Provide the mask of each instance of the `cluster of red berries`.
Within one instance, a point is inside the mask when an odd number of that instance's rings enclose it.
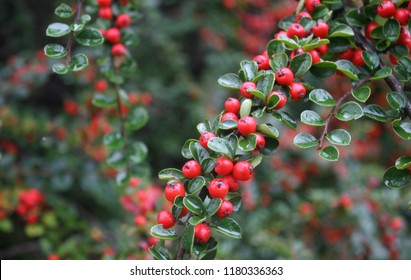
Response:
[[[17,214],[23,218],[28,224],[36,224],[39,220],[40,214],[45,202],[44,195],[37,189],[31,188],[29,189],[20,191],[18,195],[18,200],[19,202],[16,209]]]
[[[131,23],[131,17],[127,14],[119,14],[114,18],[111,7],[112,1],[110,0],[97,0],[97,4],[101,7],[98,14],[100,18],[108,19],[113,20],[114,26],[106,30],[101,30],[103,35],[108,42],[112,44],[111,52],[113,56],[117,56],[121,57],[125,55],[127,50],[125,46],[121,42],[121,29],[128,27]],[[121,5],[127,5],[128,1],[121,1]]]

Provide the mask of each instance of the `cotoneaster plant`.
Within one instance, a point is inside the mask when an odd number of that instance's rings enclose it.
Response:
[[[335,127],[333,120],[344,122],[356,121],[364,117],[380,122],[389,123],[395,134],[405,141],[411,140],[411,104],[408,91],[411,74],[409,19],[411,4],[407,1],[363,1],[362,5],[340,0],[301,0],[294,14],[281,20],[279,24],[280,29],[263,53],[255,55],[253,59],[241,61],[239,72],[226,74],[217,80],[220,85],[232,90],[233,96],[224,101],[224,110],[212,121],[207,120],[197,125],[200,138],[187,140],[181,152],[187,163],[181,168],[168,168],[159,172],[159,179],[167,181],[167,186],[174,184],[184,185],[184,191],[175,196],[170,209],[165,209],[158,215],[158,224],[152,227],[151,234],[162,241],[149,249],[156,259],[214,259],[217,253],[215,234],[221,234],[234,238],[241,238],[241,228],[232,216],[241,206],[241,183],[251,180],[256,169],[264,155],[272,155],[276,150],[281,139],[279,130],[276,126],[281,123],[294,130],[298,128],[299,121],[285,109],[299,102],[312,102],[319,111],[305,110],[301,112],[299,118],[302,123],[318,128],[316,133],[299,132],[292,142],[301,149],[316,148],[320,157],[328,161],[338,161],[340,146],[350,146],[352,136],[346,129]],[[405,155],[398,158],[394,166],[387,169],[384,175],[384,183],[391,188],[400,188],[411,184],[411,155]],[[325,82],[327,78],[337,75],[342,79],[349,79],[352,85],[351,89],[338,98],[324,89],[315,87],[305,78],[309,75]],[[371,84],[383,80],[387,86],[387,108],[368,102],[372,93]],[[170,243],[164,240],[175,240]]]

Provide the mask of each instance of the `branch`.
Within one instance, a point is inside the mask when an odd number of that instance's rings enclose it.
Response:
[[[71,61],[71,57],[72,47],[73,41],[75,37],[75,35],[73,31],[71,31],[70,34],[66,47],[67,52],[66,61],[66,66],[68,66],[69,65]],[[84,1],[85,0],[77,0],[77,5],[75,13],[75,17],[74,24],[77,24],[80,19],[81,15],[81,8]]]

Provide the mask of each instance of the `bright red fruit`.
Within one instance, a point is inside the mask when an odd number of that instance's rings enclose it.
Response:
[[[257,138],[256,139],[256,144],[255,151],[257,151],[263,149],[265,147],[266,141],[263,135],[259,133],[256,133]]]
[[[319,53],[315,50],[309,50],[308,52],[310,53],[312,60],[312,64],[315,64],[321,61]]]
[[[168,184],[165,188],[165,196],[168,201],[173,202],[177,196],[181,196],[184,197],[185,195],[185,190],[184,185],[180,182],[175,182]]]
[[[113,27],[106,30],[105,35],[106,40],[110,42],[111,43],[116,44],[114,43],[119,43],[121,39],[121,33],[119,29],[115,27]]]
[[[224,107],[227,112],[230,112],[236,114],[240,111],[241,104],[239,100],[231,97],[227,99],[224,104]]]
[[[349,48],[344,52],[342,52],[338,54],[338,58],[342,60],[351,60],[352,57],[354,53],[353,49]]]
[[[292,71],[288,68],[279,68],[275,75],[275,82],[279,84],[280,85],[287,86],[291,84],[294,78],[294,75]]]
[[[175,222],[175,219],[171,212],[168,210],[163,210],[158,214],[157,219],[158,224],[164,225],[163,226],[164,229],[168,229],[174,226]]]
[[[404,225],[403,226],[403,222],[402,219],[398,217],[394,217],[390,222],[390,225],[393,230],[398,231],[402,229]]]
[[[395,16],[394,16],[397,21],[402,25],[407,25],[410,18],[410,12],[407,10],[409,9],[401,8],[397,10],[396,11]]]
[[[112,1],[113,0],[97,0],[97,4],[102,7],[109,7],[111,5]]]
[[[351,62],[355,65],[359,67],[363,66],[365,63],[364,58],[363,60],[362,54],[363,50],[361,49],[356,49],[353,54],[352,59],[351,57]]]
[[[253,61],[256,61],[258,66],[258,70],[266,70],[270,69],[269,58],[266,56],[262,55],[258,55],[253,58]]]
[[[256,131],[256,122],[254,118],[250,116],[244,116],[246,117],[242,117],[238,122],[238,131],[239,131],[241,135],[245,136]]]
[[[201,134],[199,140],[200,145],[205,148],[208,149],[208,142],[211,138],[215,138],[217,136],[214,133],[210,132],[205,132]]]
[[[217,179],[213,179],[208,186],[208,190],[211,198],[219,198],[224,199],[227,194],[229,190],[229,189],[228,185],[224,179],[220,178],[215,178]]]
[[[203,224],[197,224],[194,228],[194,238],[196,242],[201,243],[207,243],[211,236],[211,231],[209,227],[207,225]]]
[[[402,45],[407,45],[407,43],[411,38],[410,32],[405,28],[403,27],[401,27],[400,32],[399,39],[398,37],[397,44]]]
[[[348,209],[346,208],[351,208],[352,204],[352,198],[347,194],[342,194],[339,199],[339,205],[342,207]]]
[[[120,14],[116,19],[116,24],[119,28],[123,28],[128,27],[131,23],[131,19],[129,15],[125,14]]]
[[[99,9],[98,16],[100,18],[102,18],[110,20],[112,19],[113,15],[112,11],[110,7],[102,7]]]
[[[198,176],[200,176],[202,171],[201,168],[200,164],[198,163],[194,160],[189,160],[183,165],[182,170],[183,175],[189,179],[192,179]]]
[[[323,55],[327,54],[328,50],[328,45],[323,45],[316,48],[316,49],[320,54],[321,56],[325,56]]]
[[[94,90],[100,92],[105,92],[108,88],[108,84],[106,80],[104,79],[99,79],[101,80],[97,80],[94,84]]]
[[[298,36],[296,37],[300,38],[304,37],[305,33],[304,28],[301,24],[297,23],[292,23],[288,28],[287,32],[287,36],[289,37]]]
[[[222,203],[216,213],[216,216],[220,218],[224,218],[231,215],[233,212],[233,206],[231,202],[227,200],[223,200]]]
[[[379,26],[376,22],[372,22],[368,24],[366,25],[368,26],[366,26],[364,31],[365,35],[369,40],[373,41],[375,39],[371,37],[371,33],[375,28]]]
[[[238,121],[238,117],[237,114],[231,112],[227,112],[225,113],[224,113],[221,117],[220,121],[222,122],[228,120],[233,120]]]
[[[247,161],[240,161],[235,164],[233,168],[233,172],[232,173],[235,180],[243,181],[247,181],[251,179],[253,172],[253,168],[251,164]]]
[[[327,37],[329,31],[329,27],[327,23],[325,22],[319,22],[312,28],[314,36],[318,37],[323,38]]]
[[[248,93],[248,90],[251,89],[256,89],[256,84],[252,82],[245,82],[241,85],[240,90],[241,95],[247,98],[252,98],[253,96],[252,94]]]
[[[296,21],[298,24],[303,17],[309,18],[311,19],[312,17],[310,13],[303,11],[299,13],[298,13],[296,17]]]
[[[223,178],[228,185],[229,187],[229,191],[234,192],[238,190],[239,186],[238,181],[234,178],[232,174],[228,175]]]
[[[321,5],[321,1],[319,0],[305,0],[305,7],[311,14],[314,11],[317,6]]]
[[[280,31],[277,33],[276,33],[274,37],[275,39],[279,39],[280,35],[281,36],[288,38],[287,33],[286,31],[282,30]]]
[[[290,86],[290,96],[292,100],[299,100],[305,97],[306,93],[306,89],[302,83],[297,82],[293,82]]]
[[[124,56],[126,53],[126,49],[124,45],[119,43],[112,46],[112,55],[115,56]]]
[[[276,95],[278,95],[280,99],[280,100],[277,105],[272,109],[277,110],[278,110],[284,107],[287,101],[287,98],[285,94],[279,91],[274,91],[270,93],[267,98],[267,104],[271,96]]]
[[[390,62],[393,64],[398,64],[398,62],[397,58],[390,53],[389,56]]]
[[[390,1],[387,0],[383,1],[377,6],[377,14],[384,18],[389,18],[395,15],[396,11],[396,7],[394,3]]]
[[[188,209],[185,207],[184,206],[181,210],[181,211],[178,217],[181,218],[187,215],[188,213]]]
[[[233,169],[233,163],[230,158],[220,157],[216,160],[215,168],[214,169],[216,173],[220,175],[225,176],[231,173]]]

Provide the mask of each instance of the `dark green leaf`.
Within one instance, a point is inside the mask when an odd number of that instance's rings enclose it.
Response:
[[[370,96],[371,94],[371,90],[368,86],[364,86],[356,90],[352,89],[351,92],[354,97],[359,101],[362,102],[366,102]]]
[[[266,140],[266,144],[265,147],[261,150],[260,151],[261,154],[271,156],[269,155],[273,155],[277,149],[279,145],[279,144],[278,140],[273,138],[268,138],[267,136]]]
[[[253,80],[258,71],[258,66],[256,62],[254,61],[249,61],[243,60],[240,64],[242,69],[244,72],[246,80],[249,81]]]
[[[332,27],[330,31],[328,36],[329,38],[338,37],[353,37],[354,35],[354,33],[352,29],[348,26],[344,24],[337,24],[333,27]]]
[[[384,37],[388,40],[394,43],[397,41],[400,34],[400,31],[401,27],[399,23],[396,19],[388,19],[383,26],[383,29],[382,29]]]
[[[187,224],[182,234],[182,243],[184,250],[188,252],[190,254],[192,253],[194,240],[194,226],[190,224]]]
[[[403,122],[395,123],[393,121],[393,128],[396,134],[400,137],[405,140],[411,140],[411,123],[407,122]]]
[[[335,37],[337,38],[332,38],[331,37],[328,51],[337,53],[346,51],[347,49],[351,47],[351,42],[348,38],[340,37]]]
[[[257,84],[257,90],[258,90],[264,94],[264,98],[261,100],[265,101],[265,97],[267,97],[272,90],[275,82],[275,77],[274,73],[268,73],[260,79]]]
[[[370,36],[375,39],[380,40],[385,38],[383,32],[383,26],[378,26],[372,30]]]
[[[400,93],[396,92],[391,92],[387,94],[386,98],[388,103],[391,107],[393,109],[398,111],[399,110],[405,107],[405,102],[404,98]]]
[[[330,107],[332,107],[336,105],[336,103],[330,93],[325,90],[321,89],[316,89],[312,91],[311,91],[309,95],[309,99],[315,103],[321,106]]]
[[[263,157],[261,156],[263,155],[257,155],[255,156],[254,156],[248,159],[247,161],[250,162],[250,163],[254,169],[256,167],[261,163]]]
[[[300,46],[296,41],[290,38],[284,37],[285,36],[280,36],[278,39],[278,41],[282,42],[286,45],[285,46],[293,50],[298,49]]]
[[[304,75],[310,68],[312,64],[312,58],[310,54],[311,53],[306,52],[301,54],[297,55],[292,59],[290,63],[290,67],[293,72],[295,77],[300,77]]]
[[[324,122],[320,115],[314,111],[310,110],[306,110],[301,113],[301,121],[306,124],[314,126],[323,126],[324,124]]]
[[[57,74],[65,74],[69,72],[69,68],[65,65],[60,63],[57,63],[52,66],[52,68],[53,72]]]
[[[358,69],[353,65],[351,61],[345,60],[339,60],[335,62],[337,66],[337,70],[338,70],[346,75],[346,76],[355,81],[358,81],[359,79],[357,75],[358,75]]]
[[[319,62],[311,66],[310,71],[314,76],[321,78],[327,78],[335,74],[337,67],[337,66],[334,62],[324,61],[323,62]]]
[[[66,35],[71,32],[71,29],[69,25],[62,23],[55,22],[57,23],[53,23],[48,26],[46,31],[46,35],[50,37],[61,37]]]
[[[257,125],[257,131],[263,134],[264,136],[272,138],[278,139],[279,135],[279,132],[277,128],[276,128],[272,125],[268,123],[266,124],[261,124]]]
[[[214,215],[220,207],[222,203],[222,199],[218,198],[214,198],[216,199],[211,199],[207,207],[206,212],[206,216],[209,217]]]
[[[49,44],[44,47],[44,52],[46,56],[53,58],[61,58],[66,56],[67,54],[67,50],[62,46],[58,44]]]
[[[271,58],[273,54],[280,53],[284,53],[286,49],[285,48],[284,43],[281,42],[277,40],[272,40],[268,43],[267,48],[268,57]]]
[[[86,55],[82,54],[78,54],[74,56],[71,59],[69,67],[70,70],[75,72],[76,71],[80,71],[84,69],[88,66],[88,59]]]
[[[326,138],[331,144],[345,146],[345,145],[349,145],[351,142],[351,136],[346,130],[342,129],[337,129],[327,134]]]
[[[282,68],[287,67],[289,59],[287,54],[283,53],[275,53],[270,60],[270,65],[274,72],[278,71],[278,69]]]
[[[225,218],[223,219],[216,219],[211,225],[212,229],[213,228],[217,231],[225,235],[233,238],[240,239],[241,237],[241,231],[240,227],[236,221],[234,219],[230,218]]]
[[[201,216],[205,213],[203,201],[197,196],[193,195],[189,195],[191,196],[185,196],[183,199],[183,203],[186,208],[191,212],[199,216]]]
[[[154,226],[150,229],[150,234],[155,237],[159,239],[166,240],[171,240],[178,239],[178,236],[174,230],[168,229],[164,229],[162,225],[159,224]]]
[[[193,218],[192,216],[189,220],[189,224],[194,226],[201,223],[206,220],[206,217],[193,216]]]
[[[99,93],[95,93],[93,97],[92,102],[93,105],[100,108],[106,108],[111,107],[116,105],[116,101],[113,97],[103,94]]]
[[[167,168],[169,169],[164,169],[159,172],[158,176],[160,180],[167,180],[165,181],[174,180],[181,180],[185,178],[181,170],[173,168]]]
[[[76,35],[76,41],[80,44],[86,46],[93,47],[101,45],[104,41],[104,38],[98,29],[92,28],[86,28]]]
[[[283,122],[289,127],[295,130],[297,127],[297,123],[293,116],[292,117],[289,113],[281,111],[282,112],[274,112],[273,115],[275,117],[279,120]]]
[[[216,256],[217,252],[217,250],[215,249],[213,250],[211,250],[206,253],[201,259],[202,260],[214,260]]]
[[[373,72],[379,67],[380,60],[378,55],[374,52],[368,51],[363,51],[362,54],[364,61],[368,68]]]
[[[327,7],[328,6],[322,5],[318,5],[312,13],[312,17],[314,20],[323,19],[325,17],[329,17],[329,16],[331,12]]]
[[[252,105],[252,100],[250,99],[244,99],[241,104],[240,111],[240,117],[249,116],[251,111]]]
[[[342,105],[338,110],[336,114],[336,118],[342,121],[349,121],[358,119],[362,117],[364,113],[360,105],[357,103],[353,101],[349,101]]]
[[[276,107],[280,101],[281,100],[279,95],[277,94],[272,94],[267,101],[267,108],[270,110]]]
[[[211,158],[212,157],[207,157],[202,160],[200,164],[202,169],[203,173],[209,173],[214,169],[215,165],[215,159]]]
[[[402,170],[398,170],[395,166],[393,166],[388,169],[385,172],[384,177],[383,175],[384,184],[389,187],[394,189],[398,189],[410,184],[411,180],[411,174],[410,170],[406,169]]]
[[[73,14],[73,12],[70,6],[64,3],[61,3],[55,10],[55,14],[60,17],[63,18],[68,18],[72,16]]]
[[[384,79],[388,77],[392,74],[392,69],[389,67],[384,67],[380,69],[379,69],[370,80],[379,80]]]
[[[337,161],[339,157],[339,152],[337,148],[333,146],[328,146],[326,147],[320,151],[319,155],[324,159],[330,161]]]
[[[348,23],[352,26],[360,27],[364,27],[366,26],[368,22],[366,17],[361,13],[359,13],[357,9],[351,9],[346,15],[346,19]]]
[[[109,155],[108,160],[107,158],[107,163],[112,166],[118,168],[124,166],[126,163],[126,159],[124,153],[121,151],[115,151]]]
[[[116,182],[117,186],[122,187],[127,186],[129,182],[130,178],[130,175],[125,171],[119,171],[116,176]]]
[[[190,181],[186,189],[188,194],[193,194],[197,193],[205,186],[206,182],[204,178],[205,177],[199,176]]]
[[[370,118],[381,122],[385,122],[389,120],[388,119],[386,112],[378,105],[374,104],[370,104],[363,108],[363,114]]]
[[[82,24],[85,24],[91,21],[91,16],[88,14],[83,14],[82,16],[81,14],[80,21]]]
[[[156,247],[151,247],[147,249],[149,250],[149,251],[152,255],[154,259],[159,260],[170,260],[171,258],[166,248],[162,247],[158,249],[154,248]]]
[[[143,107],[137,107],[132,110],[129,113],[126,119],[126,123],[125,123],[127,128],[133,130],[138,130],[144,126],[148,121],[148,115],[147,110]]]
[[[194,141],[190,143],[189,148],[191,152],[192,156],[197,162],[201,163],[204,159],[209,157],[209,154],[207,150],[203,147],[201,145],[198,141]]]
[[[248,134],[245,138],[241,139],[238,144],[239,149],[245,152],[249,152],[254,150],[256,146],[256,141],[257,137],[256,134],[252,133],[253,134]]]
[[[187,159],[189,159],[193,158],[193,156],[190,149],[190,144],[193,142],[197,142],[199,141],[194,139],[191,139],[187,140],[183,146],[182,150],[181,151],[182,155]]]
[[[324,45],[327,45],[331,42],[327,39],[322,39],[316,38],[314,39],[302,47],[303,50],[306,51],[312,50]]]
[[[265,101],[266,97],[263,92],[262,92],[258,90],[257,90],[250,89],[246,91],[251,94],[257,98],[263,101]]]
[[[79,32],[84,29],[85,25],[83,24],[71,24],[70,27],[71,28],[73,32]]]
[[[120,132],[112,132],[105,135],[104,134],[103,141],[104,145],[105,145],[111,148],[122,148],[125,142]]]
[[[400,170],[406,169],[407,168],[411,166],[411,156],[403,156],[399,158],[398,158],[395,163],[395,167]]]
[[[218,79],[218,84],[219,84],[224,87],[236,89],[239,89],[241,86],[243,82],[241,80],[238,75],[231,73],[224,75]]]
[[[294,145],[295,145],[301,148],[306,149],[304,148],[309,148],[317,146],[318,142],[317,138],[310,134],[306,133],[298,133],[294,138]]]
[[[144,161],[145,160],[148,153],[148,151],[147,147],[143,142],[139,141],[134,141],[136,142],[133,142],[128,153],[129,160],[133,163],[136,164],[138,164]]]

